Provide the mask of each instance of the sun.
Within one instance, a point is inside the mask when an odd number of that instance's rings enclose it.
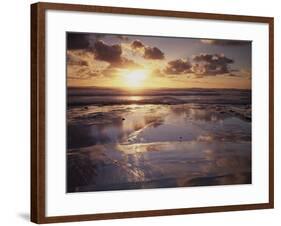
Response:
[[[126,87],[131,88],[141,88],[143,86],[144,82],[146,79],[148,74],[147,71],[143,70],[133,70],[135,71],[131,71],[125,74],[123,78],[125,80],[123,81],[126,86]]]

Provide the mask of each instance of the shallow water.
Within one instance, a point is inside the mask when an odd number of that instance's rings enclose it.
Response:
[[[101,106],[93,105],[70,107],[67,112],[68,119],[67,138],[68,142],[67,159],[67,192],[110,190],[191,186],[225,185],[230,184],[244,184],[251,183],[251,110],[250,105],[242,104],[229,105],[221,104],[200,104],[179,103],[174,105],[156,104],[123,104]]]

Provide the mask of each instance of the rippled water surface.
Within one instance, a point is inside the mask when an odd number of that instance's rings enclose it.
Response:
[[[141,103],[102,105],[89,104],[68,107],[67,116],[68,120],[67,133],[67,192],[74,192],[129,189],[174,187],[185,186],[201,186],[239,184],[251,184],[251,109],[250,104],[240,103],[233,104],[215,103],[210,104],[200,103],[180,103],[175,104],[157,104]]]

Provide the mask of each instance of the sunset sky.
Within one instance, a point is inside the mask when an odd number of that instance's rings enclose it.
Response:
[[[251,42],[247,41],[221,40],[165,37],[140,36],[85,33],[67,33],[67,82],[69,87],[92,86],[121,88],[128,89],[163,88],[228,88],[251,89]]]

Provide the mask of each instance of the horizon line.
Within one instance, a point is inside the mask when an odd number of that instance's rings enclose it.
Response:
[[[253,90],[250,88],[230,88],[212,87],[209,88],[205,87],[182,87],[178,88],[172,87],[157,87],[143,88],[139,88],[129,89],[126,87],[117,87],[99,86],[67,86],[67,89],[78,88],[90,88],[107,89],[116,89],[120,90],[135,91],[147,90],[166,89],[176,89],[180,90],[187,89],[215,89],[232,90]]]

